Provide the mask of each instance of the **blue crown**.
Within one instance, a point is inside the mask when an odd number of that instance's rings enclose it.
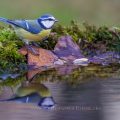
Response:
[[[56,19],[52,16],[54,15],[49,14],[45,14],[43,15],[38,19],[43,20],[51,18],[51,19],[55,20]]]

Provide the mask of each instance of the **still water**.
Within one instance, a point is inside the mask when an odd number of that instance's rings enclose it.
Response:
[[[82,67],[70,66],[59,67],[54,69],[42,70],[32,70],[25,73],[16,78],[13,79],[9,77],[9,78],[3,81],[1,78],[0,88],[1,86],[0,95],[1,100],[0,105],[0,120],[41,120],[39,119],[46,120],[62,120],[60,119],[67,120],[119,120],[120,116],[120,70],[118,66],[114,67],[108,66],[109,67],[95,66]]]

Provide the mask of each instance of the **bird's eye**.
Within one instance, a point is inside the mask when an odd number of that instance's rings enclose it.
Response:
[[[52,21],[54,20],[50,18],[47,20]]]

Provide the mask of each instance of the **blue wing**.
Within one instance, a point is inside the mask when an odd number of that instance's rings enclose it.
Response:
[[[17,97],[17,96],[13,98],[10,99],[0,100],[0,102],[11,101],[13,101],[17,103],[37,103],[37,105],[42,98],[36,93],[33,94],[21,97]]]
[[[34,34],[38,34],[42,29],[42,28],[38,22],[36,21],[38,20],[10,20],[5,18],[1,18],[0,16],[0,21],[1,21],[14,26],[14,27],[23,28],[25,30]]]

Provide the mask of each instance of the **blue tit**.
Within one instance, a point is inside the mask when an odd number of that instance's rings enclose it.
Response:
[[[48,37],[50,33],[53,26],[58,20],[56,20],[53,16],[49,14],[44,14],[46,15],[43,15],[37,19],[33,20],[11,20],[4,18],[0,17],[0,21],[4,22],[5,23],[10,24],[14,29],[18,37],[23,40],[23,41],[28,49],[29,50],[33,52],[31,53],[37,54],[35,50],[29,45],[29,43],[35,41],[39,41],[43,40]]]
[[[18,87],[15,91],[15,95],[13,95],[13,97],[9,99],[1,100],[0,101],[1,102],[9,101],[13,101],[17,103],[31,103],[36,104],[40,107],[44,109],[50,109],[54,107],[56,103],[55,102],[53,98],[49,89],[43,84],[33,84],[26,86],[22,86]]]

